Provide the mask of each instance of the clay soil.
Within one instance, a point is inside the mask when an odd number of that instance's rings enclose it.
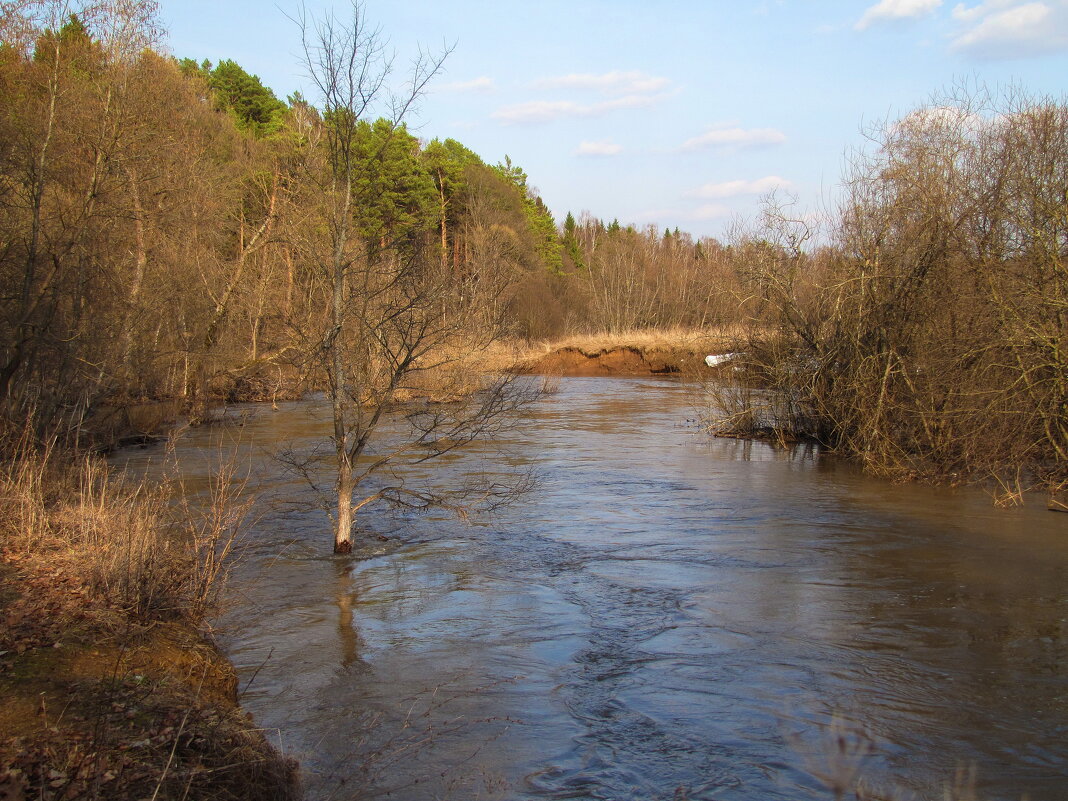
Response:
[[[525,371],[536,374],[581,376],[697,375],[703,364],[705,352],[695,352],[689,349],[645,349],[627,346],[621,346],[592,350],[588,350],[573,346],[566,346],[527,360],[523,366]]]

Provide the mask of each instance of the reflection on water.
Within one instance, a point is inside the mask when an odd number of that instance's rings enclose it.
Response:
[[[370,518],[372,530],[393,534],[400,547],[358,562],[332,557],[326,516],[293,503],[307,492],[268,456],[283,443],[302,448],[326,433],[323,417],[307,404],[257,411],[243,428],[224,430],[252,465],[262,490],[261,515],[236,580],[235,607],[226,619],[229,652],[250,687],[243,700],[248,709],[302,761],[311,798],[397,798],[786,799],[831,797],[818,779],[837,758],[830,725],[844,727],[858,752],[862,772],[875,784],[894,782],[919,798],[939,799],[958,766],[976,764],[983,798],[1047,801],[1068,797],[1068,544],[1068,517],[1034,509],[996,511],[982,494],[877,482],[811,451],[783,452],[750,441],[709,441],[685,422],[693,415],[688,387],[672,382],[567,378],[509,438],[507,459],[538,463],[542,486],[520,506],[469,526],[442,516]],[[216,464],[217,429],[191,432],[178,447],[191,487]],[[459,477],[502,455],[487,449],[447,463]],[[146,454],[132,454],[133,467],[143,468]]]

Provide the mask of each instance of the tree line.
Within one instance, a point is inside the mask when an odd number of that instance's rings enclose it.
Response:
[[[301,249],[316,208],[326,202],[318,160],[331,158],[332,134],[351,120],[352,233],[364,243],[367,257],[403,251],[466,276],[470,285],[494,283],[493,300],[507,310],[510,333],[532,339],[578,330],[708,322],[726,309],[711,309],[703,286],[708,260],[686,234],[665,235],[570,217],[560,229],[523,170],[508,159],[492,166],[455,139],[419,141],[389,109],[325,110],[296,94],[284,102],[233,61],[209,63],[160,55],[161,34],[152,4],[103,3],[60,18],[64,4],[26,4],[45,14],[35,19],[7,11],[0,60],[2,211],[2,278],[0,389],[9,418],[32,414],[41,427],[74,428],[101,404],[169,397],[185,398],[191,408],[223,392],[254,392],[278,364],[290,364],[301,343],[301,327],[322,308],[308,250]]]
[[[295,94],[283,101],[234,61],[211,62],[164,56],[156,3],[103,0],[70,10],[66,2],[26,1],[4,5],[0,51],[0,415],[9,433],[31,429],[40,440],[74,442],[118,409],[175,398],[194,422],[219,400],[258,399],[283,391],[325,390],[333,405],[338,543],[347,536],[350,511],[371,498],[399,505],[450,505],[443,494],[418,495],[397,486],[377,486],[361,501],[356,485],[395,461],[439,455],[502,424],[523,398],[507,377],[470,392],[471,359],[462,359],[502,337],[543,337],[583,328],[649,326],[695,319],[682,298],[666,303],[681,281],[697,297],[702,248],[679,234],[664,237],[591,219],[559,227],[523,170],[508,158],[491,165],[455,139],[420,141],[404,125],[407,112],[437,73],[447,53],[425,56],[404,76],[393,75],[393,58],[357,3],[349,17],[295,18],[316,98]],[[475,399],[461,413],[410,415],[412,430],[404,449],[370,459],[371,438],[383,415],[398,398],[422,394],[433,380],[440,395]],[[492,504],[504,487],[471,493]],[[298,459],[293,467],[315,474]]]

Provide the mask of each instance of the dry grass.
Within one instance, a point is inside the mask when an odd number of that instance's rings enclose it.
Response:
[[[715,328],[699,329],[675,328],[671,329],[645,329],[617,332],[603,332],[591,334],[578,334],[555,340],[538,343],[530,347],[523,356],[535,357],[566,348],[574,349],[588,355],[593,355],[617,348],[632,348],[642,352],[679,351],[706,354],[729,348],[731,342],[736,340],[742,332],[740,328],[724,326]]]
[[[202,512],[160,488],[143,483],[128,483],[111,476],[98,456],[59,453],[52,447],[32,447],[25,440],[14,448],[14,456],[0,465],[0,545],[7,554],[28,562],[43,561],[79,578],[99,605],[140,621],[184,619],[197,623],[217,605],[226,579],[227,566],[250,501],[237,502],[240,485],[233,482],[232,468],[221,469],[212,486],[212,503]]]
[[[807,772],[828,790],[830,797],[837,801],[916,801],[916,794],[904,788],[900,779],[872,780],[868,762],[878,754],[878,744],[873,734],[862,724],[853,723],[836,716],[823,730],[819,742],[807,744],[799,737],[789,737],[791,746],[804,760]],[[982,801],[977,789],[978,772],[976,766],[958,767],[950,781],[943,782],[940,798],[944,801]]]
[[[514,340],[496,340],[486,345],[476,348],[466,347],[463,343],[447,348],[439,348],[429,358],[447,365],[449,369],[457,370],[469,373],[502,373],[510,371],[530,353],[530,347],[521,342]]]
[[[422,357],[414,370],[406,377],[403,385],[394,392],[393,401],[402,403],[415,399],[428,399],[434,402],[449,402],[462,400],[485,388],[487,376],[498,376],[514,372],[528,351],[524,346],[512,341],[495,341],[487,345],[475,347],[459,342],[439,347]]]

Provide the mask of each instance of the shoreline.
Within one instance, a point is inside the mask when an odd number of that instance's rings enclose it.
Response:
[[[0,797],[62,801],[69,798],[159,799],[211,798],[223,801],[295,801],[299,796],[298,765],[278,752],[239,704],[236,670],[214,642],[204,620],[217,603],[225,574],[211,568],[233,540],[230,532],[240,521],[240,508],[223,507],[230,521],[215,529],[168,514],[168,496],[148,485],[128,486],[108,476],[99,458],[71,459],[69,454],[20,450],[0,470],[0,699]]]
[[[566,346],[555,349],[542,356],[534,357],[520,367],[522,373],[564,376],[609,376],[630,377],[648,375],[698,375],[704,364],[704,355],[685,349],[648,350],[631,346],[621,345],[594,350],[587,350],[573,346]]]
[[[0,793],[47,799],[101,795],[120,799],[151,797],[291,800],[299,797],[298,764],[279,753],[239,704],[236,669],[203,627],[201,616],[184,614],[138,615],[101,593],[94,561],[83,557],[87,544],[67,541],[71,524],[85,528],[87,522],[68,519],[85,513],[86,497],[78,497],[83,467],[59,467],[23,453],[7,466],[1,502],[10,508],[26,501],[15,475],[28,464],[39,471],[36,504],[44,517],[43,538],[19,531],[17,519],[0,542],[0,612],[8,623],[0,633],[0,732]],[[620,376],[697,375],[706,354],[723,345],[723,337],[699,332],[639,332],[621,335],[575,338],[532,346],[509,342],[466,362],[472,373],[492,372],[508,362],[524,374]],[[161,399],[107,409],[95,434],[106,448],[153,443],[180,427],[181,399]],[[209,406],[216,408],[235,402],[271,402],[295,394],[274,389],[262,397],[216,397]],[[107,490],[94,514],[121,510],[126,496]],[[105,548],[121,547],[122,531],[117,531]],[[132,519],[109,524],[132,525]]]
[[[0,608],[8,620],[0,646],[0,695],[5,699],[0,714],[0,794],[14,798],[110,797],[120,799],[201,797],[287,801],[298,798],[298,765],[280,754],[242,708],[237,697],[237,676],[232,664],[200,628],[182,620],[141,624],[108,609],[85,603],[77,576],[32,564],[5,551],[0,560],[5,596]],[[57,586],[70,593],[73,601],[49,595]]]

